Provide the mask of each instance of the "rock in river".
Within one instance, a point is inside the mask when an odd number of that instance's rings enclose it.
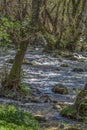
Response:
[[[34,118],[39,121],[46,121],[45,117],[42,115],[41,115],[37,114],[39,115],[34,115]]]
[[[75,68],[71,71],[76,72],[84,72],[84,69],[82,68]]]
[[[52,89],[53,92],[61,94],[68,94],[68,90],[67,87],[62,84],[56,84]]]

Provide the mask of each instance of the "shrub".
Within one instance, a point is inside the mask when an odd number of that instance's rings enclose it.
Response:
[[[31,114],[27,112],[25,112],[21,110],[16,109],[14,106],[10,105],[6,106],[2,105],[0,105],[0,130],[41,130],[39,125],[37,121],[33,118]]]

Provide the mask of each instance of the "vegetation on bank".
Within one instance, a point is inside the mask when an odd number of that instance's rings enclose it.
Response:
[[[16,109],[14,106],[10,105],[6,106],[7,105],[0,105],[0,130],[41,130],[41,129],[38,123],[32,116],[29,112],[25,112],[21,110]]]

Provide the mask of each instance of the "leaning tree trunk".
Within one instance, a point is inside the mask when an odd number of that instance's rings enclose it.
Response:
[[[27,49],[28,43],[28,41],[22,41],[20,45],[20,47],[17,52],[15,57],[14,62],[9,75],[3,82],[2,80],[2,84],[6,89],[6,87],[11,89],[11,88],[15,87],[15,88],[19,86],[21,77],[21,68],[24,57]]]

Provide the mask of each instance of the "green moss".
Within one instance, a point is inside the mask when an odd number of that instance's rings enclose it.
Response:
[[[0,130],[41,130],[39,125],[37,121],[33,118],[31,114],[27,112],[24,112],[15,108],[15,107],[10,105],[8,106],[0,105]]]

